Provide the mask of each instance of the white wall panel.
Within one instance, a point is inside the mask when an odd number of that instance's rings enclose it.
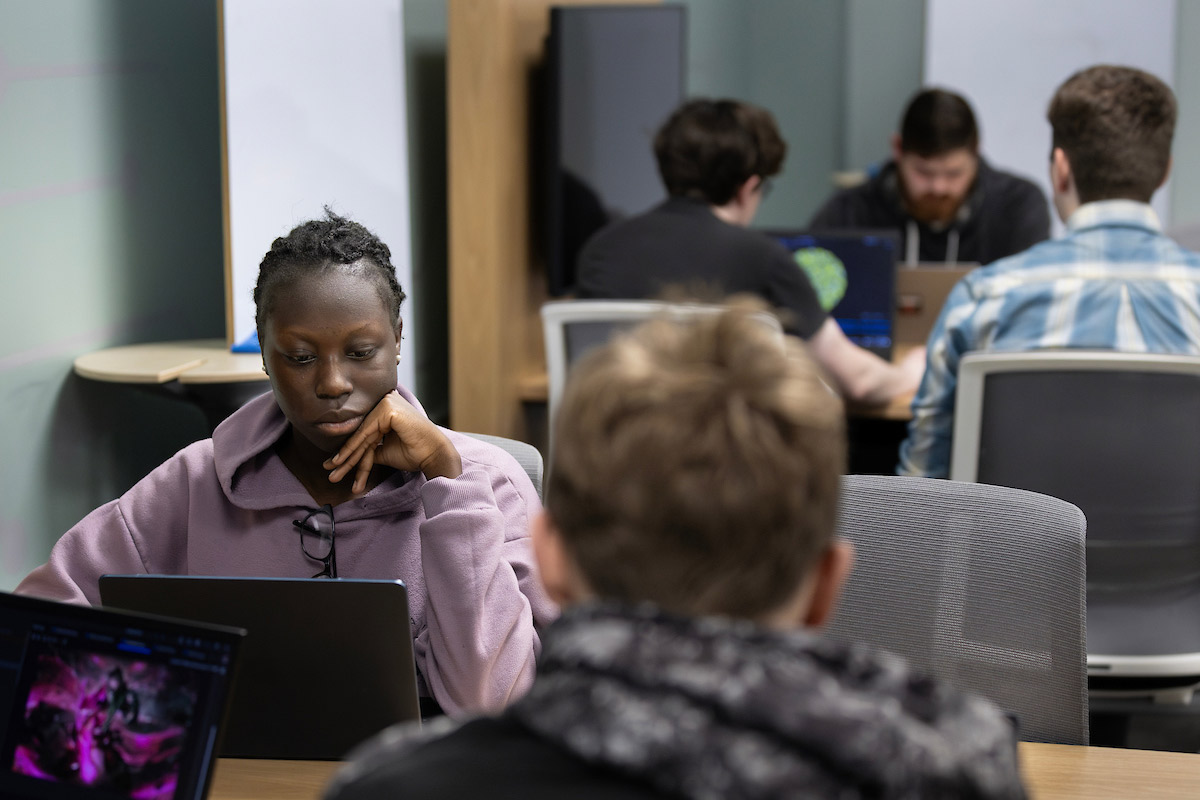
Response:
[[[408,291],[412,285],[402,0],[224,0],[224,65],[231,265],[232,329],[234,342],[241,342],[254,332],[253,290],[259,262],[274,238],[284,234],[298,222],[321,216],[325,204],[367,226],[390,246],[399,281]],[[407,301],[401,312],[405,320],[400,381],[413,388],[415,359],[413,305]]]
[[[994,164],[1034,179],[1049,194],[1048,169],[1050,130],[1044,118],[1047,105],[1058,85],[1077,70],[1098,63],[1124,64],[1144,69],[1172,84],[1174,78],[1177,0],[930,0],[926,1],[925,83],[957,90],[969,98],[980,120],[983,152]],[[1165,224],[1167,220],[1169,190],[1156,193],[1154,204]]]

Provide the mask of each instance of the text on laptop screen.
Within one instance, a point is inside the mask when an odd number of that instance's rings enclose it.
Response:
[[[233,635],[129,615],[0,595],[0,718],[6,721],[0,744],[0,796],[43,798],[195,798],[201,793],[216,752],[216,740],[237,642]]]
[[[860,346],[889,358],[893,341],[893,320],[897,237],[882,233],[820,233],[775,231],[769,233],[791,252],[798,266],[805,272],[817,293],[822,306],[835,320],[849,339]]]

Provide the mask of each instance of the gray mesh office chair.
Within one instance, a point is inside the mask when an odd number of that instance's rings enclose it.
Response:
[[[951,478],[1025,488],[1063,498],[1079,506],[1087,516],[1088,671],[1094,699],[1115,691],[1151,693],[1160,702],[1187,703],[1200,679],[1200,357],[1064,350],[1021,353],[970,354],[960,363],[951,469]]]
[[[562,395],[570,365],[591,349],[608,341],[616,333],[658,316],[684,318],[690,315],[718,313],[723,306],[692,303],[675,303],[641,300],[579,300],[548,302],[541,307],[541,315],[543,323],[548,382],[548,417],[552,422],[555,409]],[[760,315],[764,323],[783,336],[782,326],[776,317],[765,312]]]
[[[543,495],[543,477],[544,467],[542,455],[533,445],[520,441],[494,435],[464,432],[464,434],[478,440],[492,444],[504,450],[514,457],[527,474],[537,491],[540,500]]]
[[[983,695],[1016,717],[1021,740],[1070,744],[1088,744],[1088,710],[1085,671],[1084,592],[1084,518],[1079,509],[1063,501],[1035,493],[999,487],[920,478],[857,475],[844,477],[838,534],[855,544],[855,563],[827,631],[832,637],[866,642],[901,655],[917,667],[962,689]]]

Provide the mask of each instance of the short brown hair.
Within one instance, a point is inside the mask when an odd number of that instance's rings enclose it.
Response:
[[[978,151],[979,133],[975,116],[968,102],[960,95],[943,89],[931,88],[920,91],[910,99],[901,121],[900,140],[901,151],[926,158],[944,155],[959,149],[968,149],[973,153]]]
[[[546,510],[589,586],[600,598],[630,602],[650,601],[672,612],[691,615],[712,614],[755,618],[775,610],[790,599],[830,544],[835,528],[840,476],[845,464],[844,416],[840,400],[826,387],[800,341],[780,336],[755,316],[762,308],[740,303],[721,313],[684,321],[657,320],[588,355],[573,371],[556,417],[554,458],[548,482]]]
[[[721,206],[732,199],[739,186],[754,175],[765,178],[779,173],[786,154],[786,145],[770,112],[750,104],[728,99],[717,100],[697,99],[686,103],[674,112],[656,134],[654,149],[661,177],[670,195],[688,197]]]
[[[1170,88],[1155,76],[1134,68],[1109,65],[1098,65],[1075,73],[1059,87],[1049,105],[1047,116],[1053,131],[1053,147],[1062,149],[1068,158],[1081,204],[1106,199],[1129,199],[1148,202],[1166,176],[1177,113],[1176,99]]]

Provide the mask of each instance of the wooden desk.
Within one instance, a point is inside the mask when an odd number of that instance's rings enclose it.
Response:
[[[215,770],[213,783],[208,796],[209,800],[314,800],[321,797],[322,791],[341,764],[333,761],[309,761],[250,759],[220,759]]]
[[[909,393],[903,396],[894,399],[886,405],[880,406],[873,406],[851,403],[847,403],[846,410],[848,416],[857,418],[889,420],[906,423],[912,419],[911,404],[915,393]]]
[[[1099,800],[1123,798],[1146,800],[1153,798],[1192,798],[1200,796],[1200,754],[1022,743],[1020,749],[1023,769],[1031,796],[1036,800]]]
[[[1200,754],[1177,753],[1076,746],[1021,743],[1020,754],[1026,782],[1033,800],[1104,800],[1193,798],[1200,795]],[[209,800],[315,800],[339,766],[337,762],[220,759]]]
[[[193,403],[205,414],[211,430],[227,416],[251,398],[268,390],[269,383],[259,354],[231,353],[224,339],[210,339],[141,344],[111,348],[79,356],[74,363],[74,371],[82,377],[99,381],[137,386]]]

